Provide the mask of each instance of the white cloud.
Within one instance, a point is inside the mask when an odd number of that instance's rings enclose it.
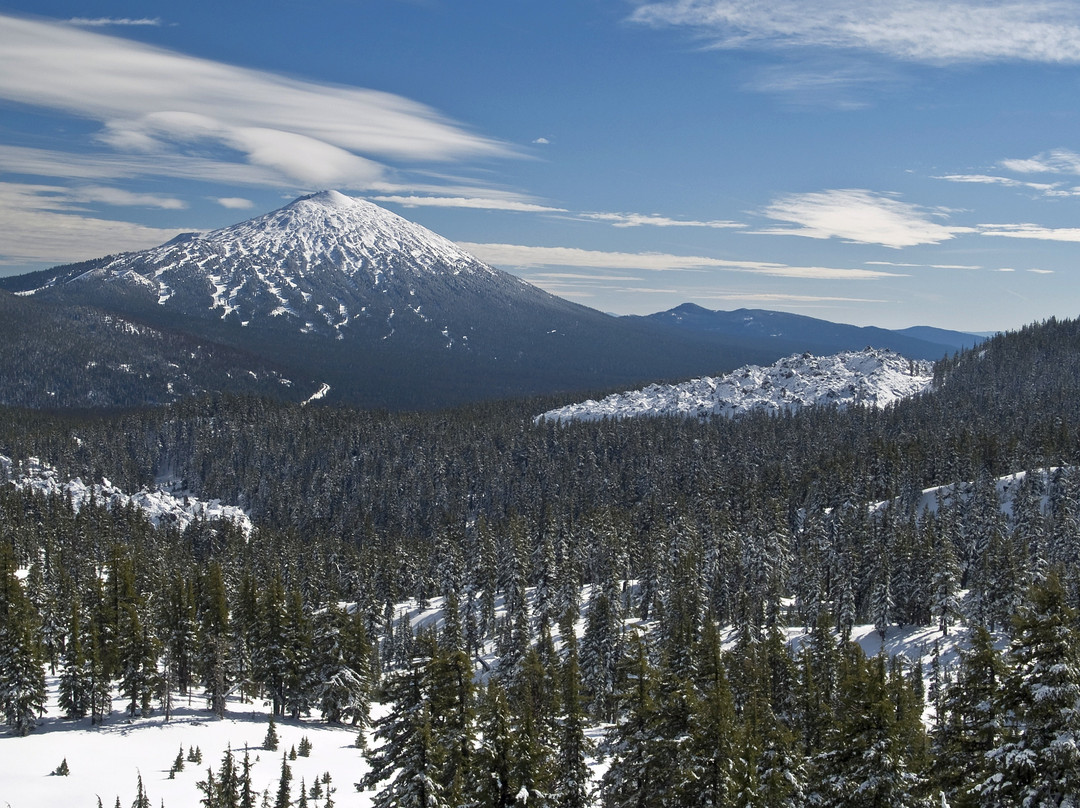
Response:
[[[116,26],[159,27],[163,24],[161,18],[77,18],[68,19],[69,24],[81,27],[91,27],[89,28]]]
[[[931,212],[918,206],[902,202],[892,197],[860,189],[847,189],[782,196],[762,211],[769,218],[798,225],[793,228],[769,228],[754,232],[772,235],[792,235],[818,239],[840,238],[850,242],[881,245],[894,248],[943,242],[961,233],[973,232],[970,228],[948,226],[933,221]]]
[[[984,268],[978,265],[938,264],[924,264],[897,262],[878,261],[868,261],[864,264],[872,266],[886,266],[916,268],[946,269],[957,270],[979,270]]]
[[[885,303],[890,301],[879,299],[836,296],[824,296],[777,293],[737,292],[715,292],[711,293],[694,293],[694,297],[699,299],[722,300],[746,302],[754,301],[764,303],[817,303],[840,302],[875,303]]]
[[[1043,173],[1080,174],[1080,155],[1067,149],[1057,149],[1024,159],[1008,159],[1001,161],[1000,166],[1017,173]]]
[[[173,197],[143,193],[136,193],[116,188],[103,186],[86,186],[72,189],[68,193],[74,199],[84,202],[95,202],[117,206],[150,207],[171,210],[178,210],[187,208],[187,204],[182,200]]]
[[[978,226],[980,233],[985,236],[991,236],[1066,242],[1080,242],[1080,228],[1052,228],[1030,223],[1020,223],[1018,224],[984,224]]]
[[[517,198],[487,197],[451,197],[384,195],[370,197],[374,201],[397,204],[407,207],[420,207],[425,206],[496,210],[520,212],[552,212],[565,213],[565,209],[537,204]]]
[[[426,106],[389,93],[310,82],[196,58],[75,27],[0,14],[0,99],[75,115],[102,123],[102,143],[131,155],[178,161],[192,146],[216,148],[221,156],[203,160],[198,178],[228,181],[213,168],[224,165],[246,166],[265,176],[306,186],[380,187],[387,170],[378,160],[449,161],[513,154],[507,145],[469,131]],[[200,164],[186,159],[189,168]]]
[[[505,244],[487,244],[460,242],[459,246],[489,264],[519,268],[565,266],[569,267],[656,271],[697,270],[715,269],[739,272],[746,272],[781,277],[820,280],[865,280],[898,276],[894,273],[873,270],[807,266],[803,267],[774,263],[727,260],[696,256],[682,256],[659,253],[634,253],[610,252],[562,247],[540,247]]]
[[[1005,177],[977,174],[970,175],[962,174],[953,174],[934,177],[936,179],[969,184],[994,184],[1008,187],[1025,188],[1049,195],[1057,196],[1062,195],[1071,195],[1071,192],[1061,191],[1058,183],[1041,183],[1027,182]]]
[[[1040,274],[1054,274],[1054,270],[1048,270],[1042,269],[1032,268],[1027,270],[1029,273]]]
[[[66,188],[12,183],[0,183],[0,220],[4,227],[4,237],[0,243],[0,264],[13,265],[31,263],[59,263],[90,259],[117,252],[147,248],[165,242],[182,231],[155,228],[83,215],[78,210],[79,201]]]
[[[591,274],[566,272],[543,272],[530,274],[531,279],[547,282],[562,281],[583,281],[596,283],[627,282],[639,281],[640,277],[599,274],[595,273]]]
[[[908,61],[937,64],[1001,61],[1027,61],[1070,64],[1080,62],[1080,5],[1062,0],[1007,0],[989,3],[982,0],[819,0],[811,3],[804,0],[663,0],[639,5],[630,19],[651,26],[679,26],[693,29],[721,48],[821,48],[865,50]]]
[[[548,138],[544,137],[538,137],[531,142],[534,144],[543,145],[547,145],[551,142]]]
[[[227,209],[251,209],[255,204],[249,199],[238,197],[220,197],[214,199],[218,204]]]
[[[679,220],[656,214],[620,213],[580,213],[577,218],[599,221],[609,222],[615,227],[622,228],[644,226],[669,227],[697,227],[727,229],[740,228],[746,226],[741,223],[721,220],[707,221]]]
[[[180,153],[144,155],[83,154],[0,144],[0,172],[47,177],[94,180],[114,180],[153,176],[183,179],[204,178],[227,184],[280,188],[283,179],[278,173],[264,167],[241,163],[231,163]]]

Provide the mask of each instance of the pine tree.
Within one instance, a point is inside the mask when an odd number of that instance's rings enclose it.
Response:
[[[90,674],[90,708],[92,724],[100,724],[112,711],[112,696],[111,683],[105,669],[97,625],[94,622],[91,626],[90,645],[91,652],[89,668]]]
[[[291,791],[290,787],[292,778],[292,773],[287,761],[286,757],[283,753],[281,770],[276,798],[274,804],[274,808],[288,808],[291,804]]]
[[[673,752],[680,752],[674,747],[677,742],[666,734],[658,699],[659,675],[650,663],[644,638],[636,632],[629,638],[626,655],[621,664],[624,674],[625,688],[620,694],[620,703],[624,716],[611,730],[601,750],[611,757],[611,764],[601,780],[604,808],[618,808],[634,806],[662,805],[675,798],[679,784],[670,775]]]
[[[250,760],[249,753],[245,750],[240,776],[240,795],[239,808],[254,808],[255,802],[255,795],[253,791],[251,775],[251,770],[252,764]]]
[[[824,748],[813,758],[809,781],[812,785],[809,796],[812,803],[841,804],[856,808],[876,806],[917,806],[921,804],[920,793],[922,785],[918,776],[912,769],[912,760],[908,751],[911,742],[898,731],[897,706],[889,689],[885,659],[880,655],[868,661],[857,646],[849,645],[844,652],[839,685],[838,724],[828,737]]]
[[[59,683],[59,705],[68,719],[77,719],[85,717],[90,711],[90,698],[91,680],[90,664],[84,651],[80,611],[77,603],[73,603],[69,622],[68,637],[62,656],[62,671]]]
[[[975,626],[969,634],[969,648],[961,652],[959,667],[955,683],[947,688],[941,699],[942,708],[933,737],[933,749],[937,761],[934,786],[944,793],[950,805],[975,807],[981,803],[981,797],[978,788],[988,775],[989,754],[998,746],[1003,726],[999,713],[1000,691],[1005,673],[1005,664],[995,649],[992,637],[985,627]]]
[[[137,784],[137,792],[135,800],[132,804],[132,808],[152,808],[150,800],[146,793],[140,771],[138,775]]]
[[[128,602],[123,605],[118,625],[120,649],[119,662],[121,669],[120,693],[129,703],[127,710],[130,716],[149,715],[153,697],[159,683],[156,661],[157,660],[156,643],[149,630],[142,620],[135,602]]]
[[[584,808],[591,804],[590,773],[586,760],[589,745],[584,733],[586,718],[580,697],[580,672],[576,644],[572,642],[564,673],[563,692],[563,723],[557,759],[555,786],[555,805],[559,808]]]
[[[9,547],[0,541],[0,706],[7,722],[19,736],[23,736],[29,733],[44,710],[46,697],[43,654],[36,636],[36,617],[32,605],[23,592],[22,586],[15,574],[14,560]]]
[[[270,717],[266,733],[262,744],[262,748],[269,751],[276,751],[279,744],[279,739],[273,714]]]
[[[219,717],[224,717],[226,695],[230,682],[230,665],[229,654],[232,644],[229,619],[229,612],[222,569],[216,561],[211,561],[203,580],[199,616],[200,650],[198,656],[200,675],[210,709]]]
[[[240,808],[240,778],[236,769],[235,760],[230,747],[226,751],[218,774],[216,787],[217,799],[216,808]]]
[[[1065,592],[1057,573],[1051,573],[1044,583],[1032,588],[1030,606],[1023,608],[1015,620],[1009,652],[1010,668],[1002,688],[1001,708],[1007,717],[1003,743],[989,753],[992,774],[981,784],[980,795],[984,805],[1068,805],[1080,802],[1080,748],[1075,741],[1080,735],[1080,651],[1075,627],[1076,613],[1066,605]]]
[[[354,726],[365,727],[368,721],[370,685],[368,679],[370,649],[362,619],[358,613],[350,618],[332,605],[317,618],[314,655],[314,698],[325,720],[335,724],[350,718]]]
[[[520,786],[515,777],[514,754],[514,739],[510,711],[505,692],[497,678],[489,681],[480,706],[480,725],[482,740],[473,761],[476,773],[474,780],[477,786],[474,798],[478,804],[492,808],[508,808],[513,805]]]
[[[309,712],[315,689],[315,674],[313,662],[313,632],[310,618],[305,609],[300,592],[293,590],[287,597],[281,640],[284,656],[284,666],[283,687],[284,707],[295,721]]]
[[[182,743],[174,761],[170,769],[170,779],[174,778],[176,773],[183,771],[184,767],[184,760],[183,747]]]

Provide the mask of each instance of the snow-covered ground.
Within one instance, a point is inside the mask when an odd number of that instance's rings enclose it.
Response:
[[[247,514],[236,506],[224,505],[218,500],[204,501],[191,496],[176,487],[175,481],[162,480],[152,489],[145,489],[129,495],[104,478],[98,483],[86,484],[79,478],[62,480],[56,469],[34,457],[17,464],[7,457],[0,455],[0,477],[21,488],[28,488],[46,494],[69,495],[76,510],[93,498],[111,508],[123,507],[129,503],[143,511],[155,526],[174,526],[182,530],[197,519],[208,520],[222,519],[234,522],[249,535],[253,526]]]
[[[56,677],[49,679],[50,702],[46,719],[26,738],[0,733],[0,805],[4,808],[94,808],[99,795],[104,806],[113,806],[118,796],[123,807],[133,803],[140,774],[151,805],[172,808],[193,808],[200,804],[201,793],[196,784],[206,779],[209,767],[217,772],[229,747],[239,767],[246,751],[252,763],[252,784],[258,795],[268,788],[272,801],[281,775],[282,755],[307,737],[312,745],[310,756],[288,761],[292,774],[292,794],[297,800],[302,777],[309,787],[326,772],[330,772],[334,803],[342,808],[363,808],[370,805],[373,792],[357,793],[354,785],[366,769],[361,750],[354,746],[358,731],[348,726],[331,726],[321,722],[278,720],[279,747],[276,753],[262,749],[270,712],[267,706],[230,700],[223,720],[206,711],[201,697],[177,706],[170,722],[160,716],[128,719],[125,713],[115,711],[103,726],[91,727],[89,718],[70,722],[58,717]],[[182,746],[185,757],[185,768],[170,780],[169,771]],[[202,751],[202,764],[187,762],[186,755],[193,746]],[[51,775],[65,759],[71,774],[65,776]],[[124,706],[117,699],[115,709]]]
[[[538,418],[557,420],[593,420],[663,415],[708,417],[713,415],[732,416],[753,411],[785,412],[816,404],[835,405],[841,408],[858,404],[881,408],[926,390],[932,382],[932,363],[907,359],[891,351],[869,349],[821,357],[805,354],[786,357],[767,367],[748,365],[722,377],[705,377],[674,385],[651,385],[643,389],[611,395],[599,401],[589,400],[546,412]]]

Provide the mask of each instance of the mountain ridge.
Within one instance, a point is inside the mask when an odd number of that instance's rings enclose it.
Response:
[[[821,354],[860,349],[867,346],[893,350],[912,358],[936,360],[982,341],[980,336],[943,329],[919,326],[896,330],[870,326],[854,326],[791,313],[759,309],[711,310],[692,303],[684,303],[674,308],[645,317],[688,331],[718,335],[753,337],[787,349],[790,353],[806,351]]]

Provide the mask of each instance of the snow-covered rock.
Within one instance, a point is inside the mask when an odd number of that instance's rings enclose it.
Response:
[[[22,463],[15,463],[9,458],[0,455],[0,468],[10,484],[42,493],[69,496],[74,508],[78,510],[91,499],[110,508],[121,508],[130,504],[141,510],[155,526],[173,526],[182,530],[197,520],[226,520],[234,523],[248,535],[254,527],[249,517],[240,507],[221,504],[220,500],[204,501],[158,485],[151,489],[145,488],[133,494],[127,494],[104,477],[99,483],[86,484],[80,477],[63,481],[55,468],[32,456]]]
[[[932,382],[932,362],[908,359],[890,351],[869,349],[821,357],[805,354],[786,357],[767,367],[748,365],[722,377],[705,377],[674,385],[651,385],[643,389],[615,394],[598,401],[590,400],[546,412],[538,418],[564,421],[665,415],[706,417],[717,415],[729,417],[753,411],[781,413],[813,405],[834,405],[840,408],[856,405],[883,407],[926,390]]]

